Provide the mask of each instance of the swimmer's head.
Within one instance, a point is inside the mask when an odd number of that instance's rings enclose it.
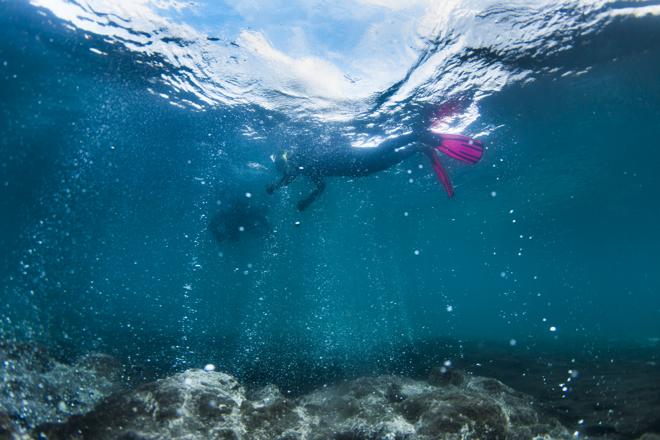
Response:
[[[274,164],[277,171],[284,174],[288,171],[290,166],[289,159],[289,151],[283,150],[278,154],[274,154],[270,156],[271,160]]]

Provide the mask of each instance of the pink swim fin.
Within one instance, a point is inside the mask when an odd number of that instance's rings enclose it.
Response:
[[[435,149],[455,159],[471,164],[477,163],[481,158],[483,154],[483,145],[480,141],[461,135],[441,134],[442,143]]]
[[[483,145],[480,141],[461,135],[441,134],[442,141],[440,146],[424,151],[431,163],[433,170],[439,181],[444,187],[451,198],[455,193],[448,174],[434,151],[441,152],[453,158],[469,164],[475,164],[483,157]]]
[[[436,155],[432,150],[426,150],[425,153],[431,162],[432,168],[437,177],[439,181],[444,187],[446,189],[447,193],[450,198],[454,196],[454,190],[448,175],[446,171],[442,165],[439,159]]]

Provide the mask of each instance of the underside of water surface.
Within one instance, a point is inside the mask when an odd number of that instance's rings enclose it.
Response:
[[[210,1],[0,0],[0,362],[0,438],[109,438],[384,439],[576,437],[630,439],[660,435],[660,176],[660,3],[653,1],[340,0]],[[418,142],[441,133],[468,135],[484,144],[483,158],[471,166],[446,155],[440,157],[456,193],[448,199],[425,154],[413,154],[379,173],[325,177],[325,190],[303,212],[296,205],[314,190],[315,181],[304,176],[268,195],[266,188],[281,178],[281,164],[295,157],[328,167],[338,151],[366,151],[410,136]],[[149,409],[153,397],[161,413]]]

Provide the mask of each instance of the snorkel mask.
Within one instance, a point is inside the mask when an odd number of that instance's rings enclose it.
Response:
[[[286,173],[288,169],[289,165],[289,157],[288,153],[285,149],[281,154],[277,155],[274,154],[270,156],[271,161],[273,162],[278,172],[282,173]]]

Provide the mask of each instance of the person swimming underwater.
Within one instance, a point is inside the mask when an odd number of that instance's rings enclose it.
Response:
[[[455,193],[447,173],[441,163],[437,153],[443,153],[455,159],[470,164],[478,163],[483,154],[483,146],[481,142],[463,135],[439,134],[428,132],[422,135],[411,133],[383,141],[377,147],[361,148],[344,145],[339,147],[306,149],[302,151],[285,151],[278,156],[271,156],[276,168],[282,175],[278,181],[268,186],[266,190],[268,194],[273,194],[275,190],[290,184],[299,176],[305,176],[313,182],[315,187],[309,195],[297,203],[298,210],[303,211],[325,190],[325,177],[356,177],[369,175],[389,168],[418,153],[424,153],[430,161],[434,172],[450,197]]]

